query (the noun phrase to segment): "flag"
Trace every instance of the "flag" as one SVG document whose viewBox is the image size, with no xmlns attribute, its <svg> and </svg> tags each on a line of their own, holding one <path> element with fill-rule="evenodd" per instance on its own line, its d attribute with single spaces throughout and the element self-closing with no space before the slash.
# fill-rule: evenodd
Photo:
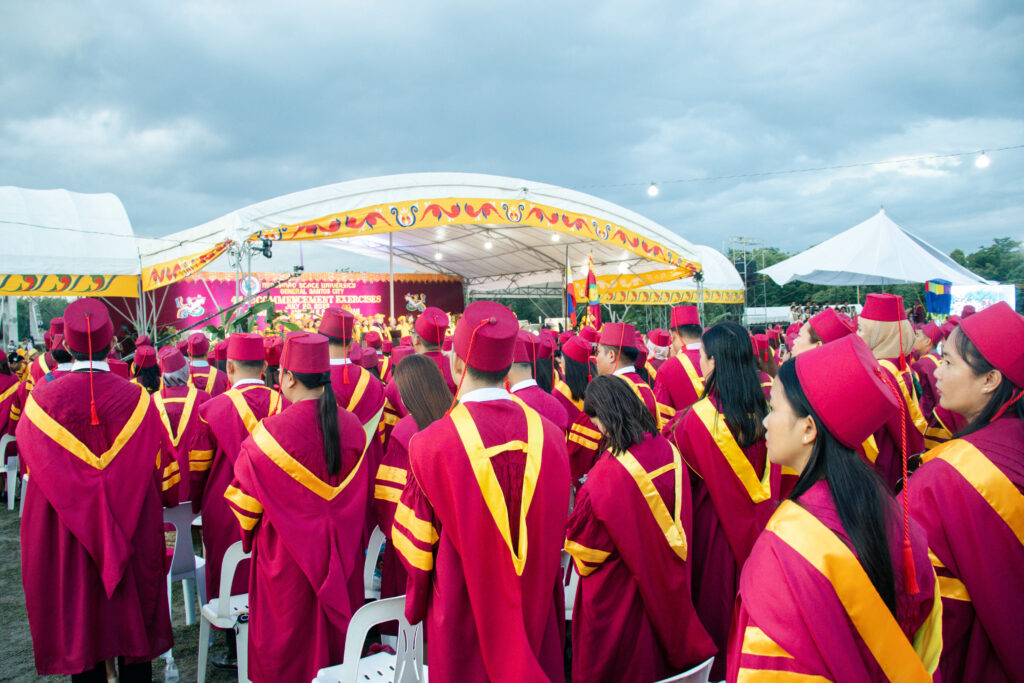
<svg viewBox="0 0 1024 683">
<path fill-rule="evenodd" d="M 575 327 L 577 323 L 575 307 L 575 289 L 572 277 L 571 267 L 567 260 L 566 267 L 566 284 L 567 313 L 571 327 Z"/>
<path fill-rule="evenodd" d="M 588 257 L 587 289 L 588 311 L 588 323 L 596 329 L 600 329 L 601 325 L 601 317 L 599 291 L 593 265 L 592 252 Z"/>
</svg>

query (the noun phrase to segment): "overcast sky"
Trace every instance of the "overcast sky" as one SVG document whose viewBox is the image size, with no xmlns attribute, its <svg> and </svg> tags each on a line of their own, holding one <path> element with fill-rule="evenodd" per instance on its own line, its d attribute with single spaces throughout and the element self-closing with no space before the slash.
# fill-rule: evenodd
<svg viewBox="0 0 1024 683">
<path fill-rule="evenodd" d="M 498 3 L 456 0 L 288 2 L 100 2 L 34 0 L 2 3 L 0 25 L 0 184 L 117 194 L 139 235 L 163 235 L 204 222 L 256 201 L 315 186 L 368 176 L 419 171 L 463 171 L 515 176 L 579 189 L 628 207 L 696 242 L 721 248 L 730 235 L 743 235 L 795 252 L 870 217 L 883 202 L 892 219 L 947 251 L 959 247 L 969 251 L 1002 235 L 1024 240 L 1024 149 L 990 153 L 991 167 L 978 170 L 972 156 L 818 172 L 716 180 L 712 178 L 1024 145 L 1024 6 L 1018 2 L 691 2 L 648 0 Z M 665 185 L 653 200 L 645 192 L 649 181 L 689 180 Z"/>
</svg>

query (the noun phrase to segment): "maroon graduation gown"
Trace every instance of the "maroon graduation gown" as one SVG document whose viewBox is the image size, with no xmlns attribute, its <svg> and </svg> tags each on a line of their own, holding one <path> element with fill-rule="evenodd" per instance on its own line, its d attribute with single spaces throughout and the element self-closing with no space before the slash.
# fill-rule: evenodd
<svg viewBox="0 0 1024 683">
<path fill-rule="evenodd" d="M 391 537 L 409 573 L 406 614 L 411 624 L 427 619 L 430 675 L 440 681 L 563 681 L 564 590 L 561 582 L 560 555 L 564 541 L 569 497 L 569 477 L 563 438 L 557 427 L 532 410 L 507 399 L 460 404 L 448 415 L 413 437 L 409 447 L 410 477 L 398 504 Z"/>
<path fill-rule="evenodd" d="M 149 661 L 172 646 L 165 574 L 165 547 L 162 529 L 162 506 L 177 504 L 178 464 L 161 449 L 161 421 L 146 391 L 108 372 L 92 372 L 98 425 L 91 425 L 89 372 L 72 372 L 53 382 L 39 384 L 30 397 L 16 431 L 21 454 L 32 474 L 21 526 L 22 576 L 37 671 L 41 674 L 72 674 L 87 670 L 106 659 L 123 655 L 129 663 Z"/>
<path fill-rule="evenodd" d="M 890 491 L 895 491 L 902 476 L 901 432 L 900 421 L 904 422 L 907 441 L 907 455 L 912 456 L 925 450 L 924 433 L 924 424 L 919 429 L 914 417 L 919 411 L 916 400 L 912 395 L 913 386 L 910 371 L 893 373 L 890 368 L 898 368 L 897 361 L 880 361 L 883 372 L 889 381 L 900 390 L 901 412 L 895 415 L 873 435 L 878 451 L 877 456 L 867 455 L 868 460 L 887 485 Z"/>
<path fill-rule="evenodd" d="M 949 442 L 925 454 L 925 463 L 912 475 L 909 493 L 912 517 L 925 528 L 943 602 L 943 652 L 939 669 L 945 681 L 1009 681 L 1024 678 L 1024 650 L 1021 646 L 1021 635 L 1024 631 L 1024 593 L 1021 582 L 1024 575 L 1024 441 L 1024 426 L 1016 416 L 1005 416 L 974 433 Z"/>
<path fill-rule="evenodd" d="M 728 681 L 831 681 L 857 683 L 864 681 L 922 682 L 932 680 L 941 647 L 941 603 L 937 596 L 935 575 L 928 563 L 928 548 L 923 529 L 911 523 L 911 544 L 919 593 L 909 595 L 903 586 L 902 515 L 894 501 L 889 501 L 891 522 L 888 537 L 896 584 L 896 615 L 889 611 L 859 563 L 841 523 L 827 483 L 821 480 L 802 495 L 798 503 L 783 501 L 757 541 L 743 570 L 740 586 L 740 597 L 729 647 Z"/>
<path fill-rule="evenodd" d="M 556 398 L 542 389 L 535 383 L 512 393 L 515 396 L 560 428 L 563 432 L 567 432 L 569 427 L 569 419 L 566 410 Z"/>
<path fill-rule="evenodd" d="M 367 473 L 363 456 L 366 437 L 359 419 L 344 409 L 337 410 L 342 459 L 338 475 L 327 475 L 316 400 L 299 401 L 277 415 L 266 418 L 243 444 L 235 466 L 235 478 L 224 494 L 240 526 L 245 549 L 252 552 L 249 580 L 249 677 L 254 681 L 311 681 L 319 669 L 341 663 L 349 619 L 364 602 L 362 533 L 366 510 Z"/>
<path fill-rule="evenodd" d="M 377 523 L 387 539 L 391 539 L 391 531 L 398 503 L 408 479 L 408 450 L 411 439 L 419 431 L 413 415 L 408 415 L 400 419 L 392 431 L 387 450 L 376 473 L 373 497 L 374 515 Z M 381 598 L 404 595 L 406 590 L 407 573 L 392 542 L 387 542 L 382 559 Z"/>
<path fill-rule="evenodd" d="M 199 407 L 211 398 L 209 394 L 192 386 L 166 387 L 151 396 L 160 416 L 166 438 L 164 446 L 178 464 L 180 473 L 189 472 L 190 462 L 202 432 L 200 420 Z M 191 500 L 190 483 L 191 476 L 184 476 L 179 483 L 179 503 L 183 503 Z M 200 454 L 194 453 L 197 459 L 201 458 Z"/>
<path fill-rule="evenodd" d="M 670 436 L 690 469 L 694 511 L 692 555 L 694 603 L 701 620 L 719 651 L 725 652 L 741 568 L 779 500 L 781 468 L 769 465 L 763 439 L 745 448 L 740 447 L 719 412 L 714 397 L 708 397 L 697 402 L 675 423 Z M 717 657 L 711 677 L 719 680 L 725 675 L 724 658 Z"/>
<path fill-rule="evenodd" d="M 212 366 L 208 365 L 199 367 L 191 367 L 190 380 L 191 384 L 215 397 L 225 392 L 229 387 L 226 373 L 219 370 Z"/>
<path fill-rule="evenodd" d="M 580 579 L 572 620 L 573 681 L 632 681 L 643 683 L 663 679 L 708 659 L 717 650 L 699 621 L 691 599 L 689 551 L 692 536 L 690 486 L 677 450 L 662 436 L 649 437 L 618 458 L 607 452 L 592 469 L 578 494 L 568 527 L 566 549 L 573 556 Z"/>
<path fill-rule="evenodd" d="M 385 385 L 368 371 L 352 363 L 331 366 L 331 379 L 338 406 L 352 412 L 365 427 L 373 420 L 380 420 L 383 416 L 382 410 L 385 403 Z M 366 455 L 366 461 L 368 476 L 368 504 L 372 505 L 374 478 L 383 454 L 382 444 L 378 438 L 373 438 L 369 444 Z M 372 530 L 372 511 L 368 511 L 366 518 L 369 525 L 367 537 Z M 379 422 L 374 427 L 375 433 L 379 433 Z"/>
<path fill-rule="evenodd" d="M 658 402 L 680 412 L 697 401 L 703 392 L 703 382 L 699 359 L 699 349 L 695 350 L 682 349 L 680 353 L 666 360 L 659 368 L 655 379 L 654 392 Z"/>
<path fill-rule="evenodd" d="M 219 590 L 220 573 L 224 554 L 229 546 L 240 539 L 238 525 L 224 498 L 224 493 L 233 478 L 234 465 L 242 443 L 261 420 L 278 410 L 280 395 L 262 384 L 245 384 L 230 389 L 220 396 L 215 397 L 200 407 L 202 433 L 190 458 L 191 494 L 193 510 L 202 514 L 207 590 L 209 595 L 216 595 Z M 236 572 L 231 594 L 241 594 L 247 591 L 248 561 L 243 561 Z"/>
<path fill-rule="evenodd" d="M 385 386 L 385 403 L 378 431 L 383 449 L 386 451 L 391 433 L 398 421 L 409 414 L 401 400 L 400 393 L 393 377 Z"/>
<path fill-rule="evenodd" d="M 932 352 L 922 356 L 912 364 L 912 370 L 917 377 L 921 386 L 922 393 L 920 400 L 921 411 L 927 420 L 938 403 L 939 393 L 936 386 L 935 372 L 941 359 L 936 353 Z"/>
<path fill-rule="evenodd" d="M 442 351 L 429 351 L 423 354 L 423 355 L 434 360 L 439 366 L 450 390 L 454 396 L 457 392 L 457 378 L 453 378 L 451 368 L 451 363 L 448 357 L 444 355 Z"/>
</svg>

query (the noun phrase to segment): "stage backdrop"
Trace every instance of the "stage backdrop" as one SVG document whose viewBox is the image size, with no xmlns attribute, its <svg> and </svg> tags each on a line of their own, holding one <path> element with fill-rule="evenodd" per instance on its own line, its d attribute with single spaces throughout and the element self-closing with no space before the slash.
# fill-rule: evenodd
<svg viewBox="0 0 1024 683">
<path fill-rule="evenodd" d="M 329 306 L 341 306 L 362 317 L 390 314 L 389 275 L 374 273 L 304 273 L 252 299 L 252 304 L 268 299 L 275 301 L 275 308 L 299 318 L 305 313 L 319 314 Z M 194 324 L 237 301 L 235 274 L 203 271 L 153 292 L 159 309 L 158 327 L 173 326 L 182 329 Z M 463 312 L 463 281 L 456 277 L 434 274 L 395 274 L 395 316 L 416 315 L 427 306 L 435 306 L 449 312 Z M 244 293 L 255 293 L 285 277 L 282 273 L 255 273 L 241 284 Z M 116 314 L 127 305 L 134 307 L 134 300 L 122 301 L 112 297 L 108 301 L 120 321 L 115 320 L 115 330 L 126 316 Z M 206 324 L 221 325 L 218 315 Z"/>
</svg>

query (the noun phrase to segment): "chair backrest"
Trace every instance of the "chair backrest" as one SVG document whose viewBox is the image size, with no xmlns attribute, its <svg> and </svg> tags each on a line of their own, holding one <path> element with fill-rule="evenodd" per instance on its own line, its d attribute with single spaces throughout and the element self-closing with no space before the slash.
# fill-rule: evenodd
<svg viewBox="0 0 1024 683">
<path fill-rule="evenodd" d="M 250 557 L 250 553 L 244 552 L 241 541 L 235 541 L 225 552 L 222 562 L 219 591 L 217 617 L 224 618 L 231 616 L 230 611 L 230 605 L 231 589 L 235 572 L 240 562 L 245 559 Z"/>
<path fill-rule="evenodd" d="M 375 601 L 367 604 L 357 610 L 350 621 L 346 637 L 342 667 L 338 680 L 344 683 L 355 682 L 360 659 L 367 634 L 376 625 L 397 620 L 399 625 L 398 640 L 398 649 L 395 670 L 395 683 L 415 683 L 423 680 L 422 625 L 411 626 L 405 618 L 405 595 Z"/>
<path fill-rule="evenodd" d="M 381 547 L 386 541 L 383 531 L 377 525 L 371 534 L 365 556 L 363 574 L 365 599 L 376 599 L 379 595 L 379 591 L 373 590 L 373 580 Z"/>
<path fill-rule="evenodd" d="M 16 437 L 14 435 L 6 434 L 0 437 L 0 460 L 1 462 L 6 452 L 8 444 L 16 441 Z M 12 460 L 17 461 L 17 456 L 12 456 Z"/>
<path fill-rule="evenodd" d="M 704 662 L 688 670 L 669 678 L 663 679 L 656 683 L 708 683 L 712 666 L 715 658 L 713 656 Z"/>
<path fill-rule="evenodd" d="M 192 512 L 190 504 L 185 504 L 163 509 L 163 519 L 165 523 L 173 525 L 175 529 L 175 541 L 171 566 L 168 573 L 172 576 L 179 576 L 184 573 L 195 570 L 195 556 L 192 543 L 191 522 L 198 515 Z"/>
</svg>

